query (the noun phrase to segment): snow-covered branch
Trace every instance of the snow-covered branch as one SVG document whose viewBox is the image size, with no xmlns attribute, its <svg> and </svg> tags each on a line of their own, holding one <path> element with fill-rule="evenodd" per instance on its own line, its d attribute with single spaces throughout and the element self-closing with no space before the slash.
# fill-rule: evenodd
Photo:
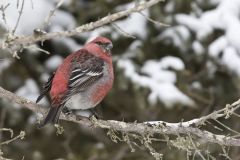
<svg viewBox="0 0 240 160">
<path fill-rule="evenodd" d="M 60 119 L 77 123 L 84 125 L 98 127 L 115 131 L 126 133 L 135 133 L 141 135 L 145 135 L 149 134 L 152 135 L 156 134 L 169 135 L 174 135 L 179 136 L 177 135 L 196 136 L 201 142 L 208 143 L 215 143 L 220 145 L 229 146 L 240 146 L 240 139 L 234 138 L 230 136 L 224 135 L 219 135 L 199 128 L 206 123 L 204 122 L 211 119 L 216 119 L 220 117 L 224 117 L 226 118 L 231 115 L 234 111 L 240 107 L 240 99 L 222 109 L 214 112 L 206 116 L 199 118 L 194 119 L 186 122 L 172 123 L 161 121 L 155 121 L 139 123 L 135 122 L 131 123 L 127 122 L 112 120 L 99 120 L 92 118 L 91 120 L 85 119 L 80 120 L 74 115 L 61 115 Z M 13 93 L 6 90 L 0 87 L 0 97 L 21 105 L 31 110 L 37 114 L 43 115 L 47 112 L 46 109 L 29 100 L 25 99 L 24 97 L 18 96 Z"/>
<path fill-rule="evenodd" d="M 63 37 L 67 37 L 79 34 L 80 33 L 87 32 L 93 30 L 97 28 L 113 22 L 119 19 L 127 16 L 131 14 L 132 13 L 140 12 L 147 8 L 148 8 L 164 0 L 150 0 L 148 1 L 143 1 L 136 3 L 136 5 L 132 8 L 115 13 L 104 17 L 94 22 L 91 22 L 80 26 L 72 30 L 65 31 L 59 32 L 44 33 L 44 32 L 40 34 L 35 33 L 35 34 L 28 36 L 19 36 L 11 35 L 7 36 L 7 37 L 0 46 L 0 48 L 5 49 L 10 49 L 13 51 L 15 51 L 23 48 L 35 43 L 35 42 L 44 41 L 50 39 Z"/>
</svg>

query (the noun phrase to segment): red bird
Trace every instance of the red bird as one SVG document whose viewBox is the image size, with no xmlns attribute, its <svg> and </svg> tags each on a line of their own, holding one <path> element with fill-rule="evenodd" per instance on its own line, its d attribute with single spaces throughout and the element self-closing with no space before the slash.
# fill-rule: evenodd
<svg viewBox="0 0 240 160">
<path fill-rule="evenodd" d="M 110 90 L 112 87 L 114 77 L 113 70 L 111 54 L 111 50 L 113 46 L 112 42 L 108 39 L 104 37 L 98 37 L 88 43 L 81 49 L 71 54 L 65 58 L 62 64 L 58 67 L 56 72 L 49 78 L 48 82 L 44 85 L 44 89 L 38 98 L 36 102 L 39 102 L 46 93 L 50 91 L 51 103 L 51 107 L 45 119 L 41 125 L 42 127 L 48 123 L 58 123 L 58 121 L 60 114 L 63 109 L 70 110 L 86 110 L 94 108 L 98 104 L 100 103 Z"/>
</svg>

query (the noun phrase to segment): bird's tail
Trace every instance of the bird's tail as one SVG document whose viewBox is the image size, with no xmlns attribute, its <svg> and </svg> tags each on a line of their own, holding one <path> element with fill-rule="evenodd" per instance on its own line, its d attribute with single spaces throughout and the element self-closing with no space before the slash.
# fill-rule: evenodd
<svg viewBox="0 0 240 160">
<path fill-rule="evenodd" d="M 51 107 L 48 112 L 47 116 L 45 117 L 44 121 L 41 122 L 39 126 L 39 128 L 40 128 L 46 125 L 47 124 L 52 123 L 50 124 L 54 124 L 58 123 L 59 117 L 62 109 L 62 105 L 58 106 L 51 106 Z"/>
</svg>

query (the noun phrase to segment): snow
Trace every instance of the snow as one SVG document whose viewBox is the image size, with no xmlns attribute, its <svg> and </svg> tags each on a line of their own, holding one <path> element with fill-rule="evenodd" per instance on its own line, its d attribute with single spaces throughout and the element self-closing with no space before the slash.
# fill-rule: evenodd
<svg viewBox="0 0 240 160">
<path fill-rule="evenodd" d="M 63 37 L 65 38 L 58 38 L 54 39 L 55 42 L 64 44 L 65 45 L 72 51 L 70 52 L 73 52 L 80 49 L 81 47 L 82 49 L 82 45 L 79 45 L 76 41 L 75 43 L 74 39 L 67 37 Z M 51 32 L 59 32 L 63 30 L 64 29 L 60 26 L 51 26 L 50 31 Z M 57 45 L 59 45 L 58 43 Z"/>
<path fill-rule="evenodd" d="M 176 27 L 172 27 L 165 30 L 157 37 L 158 42 L 160 40 L 171 39 L 171 44 L 172 44 L 176 47 L 177 47 L 181 50 L 183 51 L 186 50 L 184 46 L 187 46 L 185 45 L 190 39 L 191 35 L 188 29 L 186 28 L 188 27 L 182 26 L 174 26 Z"/>
<path fill-rule="evenodd" d="M 146 62 L 145 63 L 141 70 L 144 73 L 148 75 L 157 81 L 162 82 L 170 82 L 175 83 L 176 81 L 176 74 L 172 71 L 166 70 L 166 69 L 171 68 L 171 69 L 180 70 L 184 69 L 184 65 L 182 61 L 179 59 L 175 57 L 168 56 L 163 58 L 159 61 L 153 60 L 149 60 Z"/>
<path fill-rule="evenodd" d="M 100 36 L 104 34 L 111 33 L 112 31 L 110 27 L 108 26 L 104 26 L 106 27 L 101 27 L 96 29 L 89 33 L 84 33 L 88 36 L 86 36 L 87 38 L 87 42 L 91 41 L 92 40 L 98 36 Z"/>
<path fill-rule="evenodd" d="M 184 64 L 181 59 L 177 58 L 178 57 L 167 56 L 165 57 L 163 57 L 160 61 L 159 63 L 162 68 L 164 69 L 171 68 L 177 70 L 183 70 L 185 68 Z"/>
<path fill-rule="evenodd" d="M 201 90 L 202 88 L 202 86 L 200 82 L 199 81 L 195 81 L 193 82 L 192 82 L 191 86 L 192 88 Z"/>
<path fill-rule="evenodd" d="M 0 75 L 1 75 L 3 71 L 9 67 L 12 63 L 13 62 L 9 59 L 0 59 Z"/>
<path fill-rule="evenodd" d="M 136 41 L 133 41 L 129 47 L 130 50 L 133 50 L 139 48 L 141 45 L 142 47 L 142 41 L 138 40 L 134 40 Z"/>
<path fill-rule="evenodd" d="M 56 70 L 58 66 L 62 63 L 63 59 L 62 57 L 58 55 L 53 55 L 55 56 L 51 56 L 45 63 L 45 65 L 47 69 L 52 71 Z"/>
<path fill-rule="evenodd" d="M 194 10 L 196 12 L 188 15 L 184 14 L 177 14 L 175 18 L 177 25 L 163 30 L 159 36 L 157 36 L 157 41 L 162 40 L 170 43 L 179 48 L 185 54 L 189 46 L 196 55 L 201 55 L 207 52 L 213 58 L 217 59 L 218 62 L 226 67 L 240 76 L 240 22 L 239 18 L 240 12 L 240 0 L 210 0 L 209 3 L 219 6 L 211 10 L 202 12 Z M 139 40 L 135 40 L 123 55 L 117 57 L 117 67 L 123 70 L 124 74 L 132 83 L 142 87 L 148 88 L 150 92 L 147 99 L 150 104 L 155 104 L 160 101 L 169 108 L 177 104 L 181 104 L 189 106 L 194 106 L 194 101 L 181 91 L 175 84 L 177 80 L 176 72 L 184 70 L 186 65 L 177 57 L 167 56 L 160 59 L 148 60 L 141 66 L 136 65 L 131 59 L 137 56 L 142 52 L 139 48 L 143 42 Z M 49 11 L 53 9 L 55 4 L 51 1 L 46 0 L 34 1 L 33 9 L 30 1 L 25 0 L 24 11 L 16 34 L 32 34 L 33 29 L 41 27 L 49 13 Z M 147 19 L 138 13 L 134 13 L 127 18 L 115 22 L 116 25 L 129 34 L 139 37 L 139 39 L 145 39 L 147 35 Z M 65 30 L 75 27 L 75 20 L 70 14 L 58 9 L 55 14 L 51 19 L 49 31 L 54 32 Z M 89 33 L 85 33 L 81 35 L 89 41 L 97 36 L 110 33 L 113 40 L 123 36 L 121 32 L 109 25 L 109 26 L 100 27 Z M 17 91 L 18 94 L 35 100 L 39 92 L 33 80 L 28 79 L 25 85 Z M 6 11 L 7 26 L 12 30 L 15 26 L 19 8 L 16 9 L 17 0 L 12 0 L 10 5 Z M 45 62 L 45 65 L 48 70 L 55 70 L 61 64 L 63 59 L 60 56 L 54 55 Z M 70 38 L 57 39 L 57 41 L 65 43 L 73 52 L 83 47 Z M 210 42 L 209 46 L 205 49 L 206 45 L 204 40 L 209 38 L 215 30 L 222 30 L 222 35 Z M 163 10 L 170 13 L 174 11 L 175 4 L 170 0 Z M 135 1 L 126 5 L 118 6 L 115 11 L 125 10 L 134 6 Z M 211 74 L 217 69 L 215 64 L 211 62 L 207 62 L 208 73 Z M 194 88 L 198 89 L 202 87 L 197 80 L 190 85 Z M 10 64 L 0 62 L 0 71 Z M 10 2 L 6 0 L 1 0 L 0 5 L 5 5 Z M 149 13 L 146 9 L 143 13 L 148 17 Z M 197 39 L 192 42 L 193 36 L 194 32 Z M 6 26 L 1 18 L 0 25 Z M 69 0 L 64 5 L 71 4 Z M 200 3 L 205 3 L 201 0 L 196 0 Z M 49 77 L 43 74 L 43 78 Z M 19 1 L 21 5 L 22 0 Z"/>
<path fill-rule="evenodd" d="M 37 85 L 33 79 L 27 79 L 25 82 L 24 86 L 23 86 L 16 91 L 15 93 L 20 96 L 24 96 L 22 97 L 29 99 L 27 100 L 35 101 L 36 101 L 36 100 L 39 95 L 39 90 Z M 47 102 L 45 98 L 40 102 L 43 104 L 47 104 Z"/>
<path fill-rule="evenodd" d="M 128 78 L 129 78 L 132 83 L 138 86 L 144 87 L 150 89 L 150 93 L 147 99 L 149 103 L 153 105 L 160 101 L 167 107 L 170 108 L 176 104 L 180 104 L 188 106 L 194 106 L 194 101 L 192 100 L 177 88 L 175 85 L 177 78 L 175 71 L 180 71 L 185 69 L 185 66 L 181 59 L 171 56 L 165 56 L 158 60 L 154 59 L 155 60 L 148 60 L 140 67 L 135 64 L 131 59 L 141 54 L 139 47 L 143 44 L 137 40 L 132 43 L 124 54 L 119 57 L 117 63 L 117 67 L 123 70 L 123 74 Z"/>
<path fill-rule="evenodd" d="M 144 124 L 155 125 L 157 125 L 162 126 L 162 125 L 176 129 L 176 128 L 183 127 L 188 127 L 194 124 L 196 124 L 200 122 L 201 121 L 200 117 L 199 119 L 195 118 L 197 119 L 193 119 L 189 121 L 177 123 L 169 123 L 162 121 L 150 121 L 144 122 Z"/>
<path fill-rule="evenodd" d="M 147 33 L 145 27 L 146 29 L 147 22 L 146 18 L 140 14 L 136 13 L 133 13 L 127 18 L 123 20 L 117 21 L 115 24 L 119 27 L 125 32 L 131 35 L 136 36 L 134 35 L 138 36 L 143 39 L 146 37 Z M 149 16 L 149 14 L 147 10 L 141 12 L 147 16 Z"/>
<path fill-rule="evenodd" d="M 240 69 L 239 71 L 240 65 L 240 57 L 236 49 L 232 47 L 228 47 L 224 49 L 224 53 L 222 59 L 222 63 L 227 66 L 228 66 L 229 69 L 235 72 L 240 76 Z"/>
<path fill-rule="evenodd" d="M 174 84 L 170 83 L 157 83 L 153 81 L 150 86 L 152 90 L 152 91 L 149 96 L 148 99 L 151 104 L 156 104 L 157 100 L 158 97 L 159 99 L 159 100 L 165 104 L 167 108 L 174 107 L 172 106 L 179 103 L 180 104 L 181 104 L 189 106 L 193 106 L 194 104 L 194 102 L 177 88 Z"/>
<path fill-rule="evenodd" d="M 190 30 L 195 33 L 197 37 L 197 41 L 192 44 L 192 48 L 194 49 L 197 54 L 202 52 L 197 52 L 202 50 L 198 44 L 203 40 L 207 38 L 216 30 L 221 30 L 223 34 L 212 42 L 211 43 L 208 48 L 208 52 L 211 57 L 216 59 L 227 68 L 236 73 L 240 76 L 239 67 L 240 41 L 240 22 L 239 18 L 240 12 L 240 0 L 215 0 L 212 2 L 218 4 L 217 8 L 202 13 L 199 17 L 193 15 L 179 14 L 175 16 L 175 18 L 178 24 L 185 26 Z M 222 58 L 218 56 L 223 53 Z"/>
<path fill-rule="evenodd" d="M 74 52 L 82 48 L 83 46 L 79 44 L 71 38 L 66 37 L 62 39 L 58 39 L 54 40 L 60 42 L 64 44 L 69 48 L 71 52 Z"/>
<path fill-rule="evenodd" d="M 222 36 L 220 37 L 214 41 L 214 42 L 209 45 L 209 55 L 211 55 L 213 57 L 217 57 L 224 49 L 225 48 L 228 46 L 228 42 L 225 36 Z"/>
<path fill-rule="evenodd" d="M 208 25 L 204 23 L 203 23 L 196 18 L 191 16 L 182 14 L 177 14 L 175 18 L 178 23 L 186 26 L 191 30 L 195 32 L 196 32 L 198 39 L 202 39 L 207 37 L 211 32 L 212 34 L 213 29 Z"/>
<path fill-rule="evenodd" d="M 62 30 L 69 30 L 75 28 L 76 24 L 75 20 L 73 16 L 67 12 L 59 10 L 56 10 L 55 14 L 56 15 L 52 17 L 51 20 L 50 29 L 53 26 L 60 26 Z"/>
<path fill-rule="evenodd" d="M 44 22 L 46 18 L 49 14 L 50 10 L 52 10 L 56 7 L 54 5 L 51 1 L 45 0 L 43 0 L 33 1 L 33 3 L 29 0 L 25 0 L 24 2 L 23 11 L 22 15 L 21 15 L 18 27 L 16 31 L 17 34 L 26 35 L 32 34 L 33 30 L 37 28 L 42 27 Z M 10 31 L 13 30 L 16 24 L 19 15 L 19 11 L 23 0 L 11 0 L 12 1 L 6 0 L 1 0 L 0 3 L 0 7 L 1 5 L 5 6 L 9 3 L 10 4 L 5 11 L 6 19 L 7 23 L 6 25 L 1 17 L 0 21 L 0 25 L 4 26 L 4 27 L 9 29 Z M 68 13 L 63 11 L 57 10 L 56 9 L 55 15 L 51 18 L 50 22 L 50 26 L 54 26 L 56 25 L 61 26 L 62 29 L 66 28 L 67 29 L 73 28 L 75 25 L 75 21 L 73 17 Z M 17 9 L 17 2 L 19 1 L 19 5 Z"/>
<path fill-rule="evenodd" d="M 143 87 L 149 88 L 151 92 L 148 97 L 148 99 L 149 103 L 153 105 L 160 101 L 165 104 L 166 107 L 170 108 L 174 106 L 176 104 L 181 104 L 189 106 L 194 106 L 194 101 L 192 100 L 179 90 L 174 84 L 176 81 L 176 75 L 174 71 L 170 71 L 166 69 L 170 67 L 177 70 L 181 70 L 184 69 L 184 65 L 182 61 L 176 57 L 172 57 L 168 56 L 158 61 L 152 60 L 148 60 L 141 69 L 142 72 L 146 74 L 147 75 L 141 75 L 137 73 L 136 68 L 133 62 L 129 59 L 120 59 L 117 63 L 117 67 L 121 69 L 123 69 L 124 75 L 130 79 L 133 83 Z"/>
<path fill-rule="evenodd" d="M 45 73 L 44 73 L 40 75 L 40 80 L 43 82 L 47 82 L 50 76 L 49 74 Z"/>
<path fill-rule="evenodd" d="M 92 31 L 89 35 L 88 41 L 89 41 L 95 37 L 108 33 L 111 33 L 111 38 L 114 40 L 118 39 L 120 36 L 124 36 L 122 32 L 127 32 L 125 33 L 129 34 L 133 36 L 136 36 L 142 39 L 145 39 L 147 35 L 146 28 L 147 23 L 147 19 L 145 17 L 138 13 L 132 13 L 126 18 L 122 20 L 117 20 L 119 21 L 114 22 L 112 27 L 108 26 L 101 27 L 96 29 Z M 117 11 L 120 11 L 125 10 L 131 8 L 133 8 L 135 4 L 135 2 L 132 2 L 127 4 L 118 6 L 114 9 Z M 147 16 L 149 16 L 149 13 L 147 9 L 141 12 L 142 13 Z M 115 25 L 120 29 L 122 30 L 120 30 L 113 26 Z"/>
<path fill-rule="evenodd" d="M 167 1 L 169 2 L 165 5 L 164 10 L 165 12 L 169 13 L 173 13 L 174 11 L 175 4 L 174 1 Z"/>
<path fill-rule="evenodd" d="M 196 33 L 199 40 L 200 40 L 207 37 L 208 35 L 212 33 L 214 29 L 222 29 L 228 32 L 230 32 L 231 36 L 229 36 L 231 42 L 231 38 L 238 38 L 239 40 L 239 33 L 240 31 L 236 28 L 239 28 L 240 24 L 238 16 L 240 12 L 239 7 L 240 9 L 240 1 L 238 0 L 229 0 L 227 1 L 221 1 L 218 7 L 217 8 L 203 13 L 200 18 L 195 17 L 191 15 L 179 14 L 175 17 L 177 22 L 180 24 L 187 26 L 188 28 Z M 233 35 L 231 33 L 237 33 Z"/>
<path fill-rule="evenodd" d="M 142 68 L 145 69 L 149 69 L 145 71 L 143 69 L 143 73 L 145 73 L 149 76 L 153 78 L 154 80 L 158 82 L 162 82 L 163 83 L 169 81 L 167 82 L 172 82 L 172 83 L 176 82 L 176 77 L 175 73 L 174 73 L 171 71 L 159 70 L 161 69 L 154 68 L 154 66 L 153 66 L 149 68 Z"/>
<path fill-rule="evenodd" d="M 226 21 L 227 24 L 226 37 L 228 41 L 229 45 L 230 45 L 237 49 L 238 52 L 240 52 L 240 32 L 239 27 L 240 29 L 240 24 L 239 17 L 235 17 L 231 16 L 231 19 L 229 14 L 228 21 Z M 240 10 L 240 7 L 239 8 Z"/>
<path fill-rule="evenodd" d="M 133 36 L 137 36 L 140 38 L 144 39 L 147 35 L 146 29 L 147 21 L 145 17 L 138 13 L 133 13 L 127 18 L 123 20 L 116 21 L 114 24 L 115 25 L 122 30 L 117 29 L 113 27 L 107 26 L 101 27 L 96 29 L 90 33 L 88 41 L 89 41 L 95 37 L 108 33 L 112 33 L 111 34 L 113 40 L 117 39 L 124 34 L 121 32 L 124 32 Z M 148 11 L 143 11 L 142 13 L 148 16 Z"/>
<path fill-rule="evenodd" d="M 203 54 L 204 52 L 204 48 L 200 42 L 198 41 L 194 41 L 192 44 L 192 48 L 194 52 L 195 53 L 199 55 Z"/>
<path fill-rule="evenodd" d="M 141 51 L 140 48 L 142 45 L 142 41 L 138 40 L 136 40 L 132 42 L 129 46 L 126 52 L 120 56 L 116 55 L 113 56 L 113 60 L 114 62 L 119 60 L 118 59 L 122 58 L 126 59 L 126 58 L 130 59 L 128 58 L 133 58 L 137 56 L 139 54 L 140 54 Z"/>
</svg>

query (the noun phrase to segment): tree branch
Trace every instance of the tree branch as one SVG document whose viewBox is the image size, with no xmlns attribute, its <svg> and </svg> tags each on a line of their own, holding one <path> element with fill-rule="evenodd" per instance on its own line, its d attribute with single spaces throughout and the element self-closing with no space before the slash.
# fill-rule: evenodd
<svg viewBox="0 0 240 160">
<path fill-rule="evenodd" d="M 106 16 L 97 21 L 88 23 L 78 27 L 72 30 L 60 32 L 56 32 L 41 34 L 37 34 L 39 35 L 34 34 L 29 36 L 14 36 L 12 35 L 7 37 L 6 39 L 0 46 L 1 49 L 9 49 L 13 51 L 18 50 L 22 48 L 30 45 L 36 42 L 41 41 L 41 42 L 50 39 L 63 37 L 67 37 L 79 34 L 80 33 L 87 32 L 95 29 L 102 26 L 113 22 L 121 18 L 129 15 L 133 13 L 139 12 L 156 4 L 164 0 L 151 0 L 147 1 L 142 1 L 138 3 L 132 8 L 122 11 Z"/>
<path fill-rule="evenodd" d="M 240 99 L 232 104 L 227 106 L 223 109 L 214 112 L 204 117 L 196 119 L 191 120 L 186 122 L 174 123 L 170 123 L 161 121 L 157 121 L 138 123 L 129 123 L 120 121 L 110 120 L 100 120 L 94 119 L 90 120 L 86 119 L 82 120 L 78 120 L 75 115 L 67 115 L 61 114 L 60 119 L 67 121 L 71 121 L 83 125 L 98 127 L 126 133 L 136 133 L 141 135 L 152 134 L 177 135 L 182 134 L 187 136 L 192 135 L 198 137 L 202 141 L 206 143 L 215 143 L 220 145 L 229 146 L 240 146 L 240 139 L 235 138 L 224 135 L 218 135 L 205 130 L 202 130 L 198 128 L 201 125 L 207 120 L 227 116 L 231 111 L 235 111 L 240 105 Z M 44 115 L 46 113 L 46 109 L 29 100 L 25 99 L 24 97 L 18 96 L 13 93 L 6 90 L 0 87 L 0 97 L 21 105 L 31 110 L 35 113 Z"/>
</svg>

